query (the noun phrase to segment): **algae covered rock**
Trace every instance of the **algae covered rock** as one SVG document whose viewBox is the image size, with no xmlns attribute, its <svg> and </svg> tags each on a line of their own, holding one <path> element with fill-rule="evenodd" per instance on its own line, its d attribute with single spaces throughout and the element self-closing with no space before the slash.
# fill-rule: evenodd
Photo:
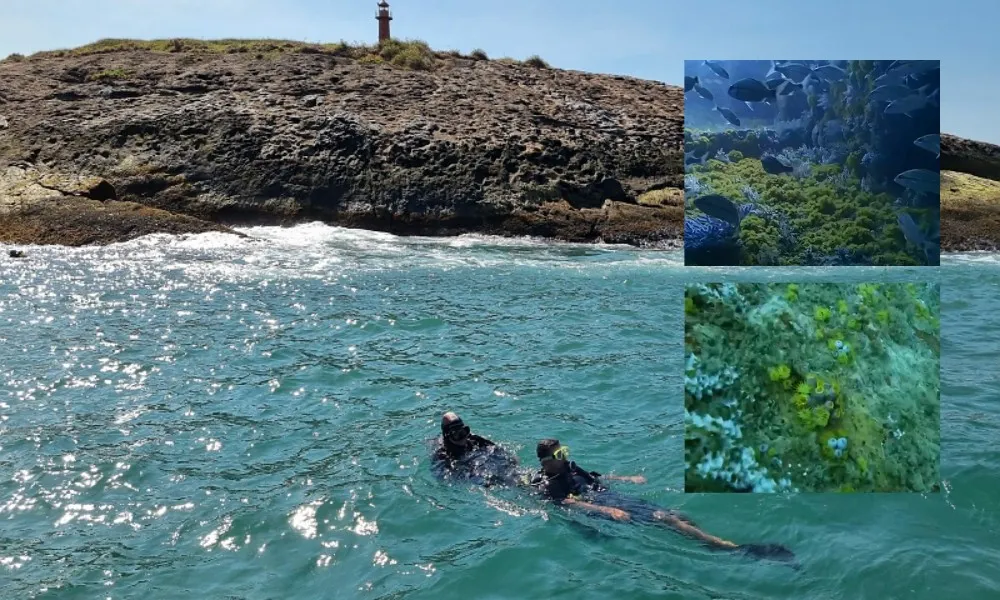
<svg viewBox="0 0 1000 600">
<path fill-rule="evenodd" d="M 685 491 L 929 491 L 940 479 L 939 289 L 933 284 L 780 284 L 694 284 L 687 287 L 685 298 L 685 346 L 688 358 L 685 379 Z"/>
</svg>

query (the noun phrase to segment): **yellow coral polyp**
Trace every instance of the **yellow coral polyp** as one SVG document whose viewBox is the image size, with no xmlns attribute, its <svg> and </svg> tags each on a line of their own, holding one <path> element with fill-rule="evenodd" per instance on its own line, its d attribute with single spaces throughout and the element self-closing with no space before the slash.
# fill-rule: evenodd
<svg viewBox="0 0 1000 600">
<path fill-rule="evenodd" d="M 858 285 L 858 291 L 864 303 L 873 304 L 878 292 L 878 287 L 874 284 L 869 284 L 863 283 Z"/>
<path fill-rule="evenodd" d="M 788 380 L 792 372 L 788 366 L 789 365 L 781 364 L 777 366 L 769 369 L 770 380 L 775 382 Z"/>
<path fill-rule="evenodd" d="M 798 417 L 808 429 L 822 429 L 828 425 L 830 417 L 830 411 L 824 407 L 816 407 L 812 409 L 802 408 L 797 413 Z"/>
<path fill-rule="evenodd" d="M 838 311 L 842 314 L 846 314 L 848 311 L 848 305 L 846 301 L 842 299 L 838 301 Z"/>
<path fill-rule="evenodd" d="M 815 308 L 814 315 L 815 319 L 820 322 L 826 322 L 830 319 L 831 315 L 831 311 L 827 308 L 822 306 L 818 306 Z"/>
</svg>

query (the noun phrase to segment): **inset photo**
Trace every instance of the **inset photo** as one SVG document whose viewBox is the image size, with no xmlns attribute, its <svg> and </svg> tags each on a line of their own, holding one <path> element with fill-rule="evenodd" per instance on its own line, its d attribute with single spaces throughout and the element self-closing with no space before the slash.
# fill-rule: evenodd
<svg viewBox="0 0 1000 600">
<path fill-rule="evenodd" d="M 809 283 L 731 284 L 689 284 L 685 294 L 685 492 L 935 492 L 940 478 L 940 296 L 938 284 L 884 283 L 841 284 Z"/>
<path fill-rule="evenodd" d="M 693 60 L 685 62 L 684 148 L 685 154 L 685 264 L 701 266 L 863 265 L 904 266 L 939 265 L 940 253 L 940 60 Z"/>
</svg>

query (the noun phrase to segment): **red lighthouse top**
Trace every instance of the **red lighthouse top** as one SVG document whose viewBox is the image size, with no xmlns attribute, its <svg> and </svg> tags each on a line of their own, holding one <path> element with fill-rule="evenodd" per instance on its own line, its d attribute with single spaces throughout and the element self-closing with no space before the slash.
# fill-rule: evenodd
<svg viewBox="0 0 1000 600">
<path fill-rule="evenodd" d="M 379 23 L 379 42 L 381 43 L 390 39 L 390 25 L 389 23 L 392 19 L 389 9 L 389 3 L 385 0 L 380 0 L 377 5 L 378 7 L 378 11 L 376 19 Z"/>
</svg>

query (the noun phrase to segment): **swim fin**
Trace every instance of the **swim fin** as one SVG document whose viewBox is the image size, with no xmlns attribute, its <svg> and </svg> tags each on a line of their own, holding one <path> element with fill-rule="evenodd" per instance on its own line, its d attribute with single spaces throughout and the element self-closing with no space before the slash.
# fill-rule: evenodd
<svg viewBox="0 0 1000 600">
<path fill-rule="evenodd" d="M 783 545 L 770 543 L 768 544 L 746 544 L 740 545 L 736 550 L 754 558 L 772 560 L 787 563 L 797 570 L 800 566 L 793 552 Z"/>
</svg>

